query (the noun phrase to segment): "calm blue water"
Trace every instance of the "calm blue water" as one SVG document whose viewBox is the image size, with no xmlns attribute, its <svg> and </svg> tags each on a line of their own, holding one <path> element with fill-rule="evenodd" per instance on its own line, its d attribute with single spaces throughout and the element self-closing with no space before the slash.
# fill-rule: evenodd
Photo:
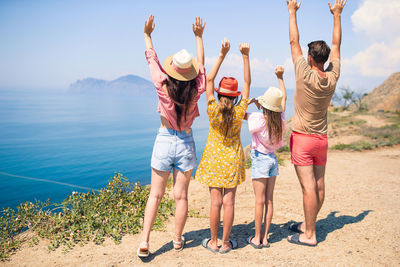
<svg viewBox="0 0 400 267">
<path fill-rule="evenodd" d="M 120 171 L 132 181 L 139 181 L 143 184 L 150 183 L 150 162 L 153 144 L 159 125 L 159 116 L 156 111 L 157 97 L 152 91 L 148 97 L 101 95 L 81 95 L 58 91 L 18 90 L 2 90 L 0 92 L 0 172 L 43 179 L 97 189 L 104 187 L 114 172 Z M 7 176 L 0 173 L 0 208 L 8 206 L 14 207 L 24 201 L 44 200 L 61 201 L 74 191 L 83 192 L 87 190 L 54 183 Z M 206 142 L 208 131 L 208 118 L 205 112 L 205 94 L 199 102 L 200 116 L 192 125 L 199 161 Z M 245 121 L 242 132 L 242 142 L 245 146 L 251 142 Z M 289 91 L 289 101 L 286 117 L 293 115 L 293 105 L 291 101 L 293 93 Z M 254 92 L 254 96 L 263 93 L 261 89 Z"/>
</svg>

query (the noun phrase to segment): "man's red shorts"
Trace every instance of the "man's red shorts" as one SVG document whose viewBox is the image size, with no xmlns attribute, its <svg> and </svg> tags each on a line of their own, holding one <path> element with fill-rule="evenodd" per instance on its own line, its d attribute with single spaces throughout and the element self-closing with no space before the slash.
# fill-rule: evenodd
<svg viewBox="0 0 400 267">
<path fill-rule="evenodd" d="M 327 156 L 328 144 L 327 135 L 308 134 L 304 134 L 296 132 L 292 132 L 290 139 L 291 160 L 294 165 L 304 166 L 313 165 L 326 165 L 327 160 Z"/>
</svg>

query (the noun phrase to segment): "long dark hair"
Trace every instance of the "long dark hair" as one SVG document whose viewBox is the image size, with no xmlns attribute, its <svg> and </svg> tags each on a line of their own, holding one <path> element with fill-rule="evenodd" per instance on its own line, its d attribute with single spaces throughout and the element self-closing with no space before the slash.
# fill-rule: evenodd
<svg viewBox="0 0 400 267">
<path fill-rule="evenodd" d="M 166 85 L 169 97 L 173 100 L 176 114 L 177 118 L 177 125 L 180 131 L 181 130 L 180 125 L 183 118 L 186 120 L 186 117 L 189 106 L 195 97 L 197 93 L 197 85 L 196 78 L 188 81 L 180 81 L 175 79 L 169 76 L 165 83 Z"/>
<path fill-rule="evenodd" d="M 221 124 L 225 138 L 229 135 L 230 135 L 233 123 L 233 119 L 235 114 L 234 106 L 237 105 L 239 99 L 237 96 L 235 97 L 218 94 L 219 106 L 219 111 L 221 112 L 222 116 L 222 120 Z"/>
<path fill-rule="evenodd" d="M 281 112 L 275 112 L 270 110 L 263 107 L 263 112 L 266 123 L 266 129 L 268 132 L 269 137 L 272 144 L 278 144 L 282 139 L 283 131 L 281 115 Z"/>
</svg>

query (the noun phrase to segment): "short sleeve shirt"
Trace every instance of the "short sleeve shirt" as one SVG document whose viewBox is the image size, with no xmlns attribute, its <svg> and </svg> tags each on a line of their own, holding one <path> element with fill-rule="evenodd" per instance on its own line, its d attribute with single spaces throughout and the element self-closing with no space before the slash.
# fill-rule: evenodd
<svg viewBox="0 0 400 267">
<path fill-rule="evenodd" d="M 296 83 L 296 88 L 294 96 L 294 108 L 293 131 L 306 134 L 314 134 L 323 135 L 327 134 L 327 110 L 333 95 L 335 91 L 336 85 L 340 75 L 340 60 L 336 58 L 332 59 L 328 67 L 325 72 L 326 77 L 321 77 L 317 71 L 311 69 L 311 66 L 308 64 L 303 56 L 300 56 L 294 60 L 294 64 Z"/>
</svg>

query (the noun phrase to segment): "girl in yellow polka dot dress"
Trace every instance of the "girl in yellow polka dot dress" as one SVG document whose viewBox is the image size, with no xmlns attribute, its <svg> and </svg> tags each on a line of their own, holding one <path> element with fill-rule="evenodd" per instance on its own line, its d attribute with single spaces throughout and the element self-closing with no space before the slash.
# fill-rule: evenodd
<svg viewBox="0 0 400 267">
<path fill-rule="evenodd" d="M 195 175 L 196 180 L 209 187 L 211 200 L 210 217 L 210 227 L 211 237 L 203 240 L 202 245 L 210 251 L 214 252 L 226 253 L 233 249 L 237 248 L 237 242 L 229 239 L 234 217 L 234 208 L 236 187 L 245 180 L 244 155 L 240 139 L 241 126 L 247 109 L 250 86 L 249 44 L 240 44 L 239 48 L 243 58 L 244 66 L 244 83 L 242 93 L 242 99 L 239 101 L 238 83 L 236 79 L 231 77 L 225 77 L 220 81 L 219 88 L 215 88 L 218 95 L 219 102 L 214 98 L 214 80 L 223 61 L 230 48 L 230 43 L 226 38 L 222 44 L 220 55 L 207 77 L 206 91 L 207 99 L 207 113 L 209 117 L 209 133 L 205 149 Z M 223 225 L 223 243 L 219 249 L 217 241 L 220 219 L 220 213 L 222 204 L 224 208 Z"/>
</svg>

